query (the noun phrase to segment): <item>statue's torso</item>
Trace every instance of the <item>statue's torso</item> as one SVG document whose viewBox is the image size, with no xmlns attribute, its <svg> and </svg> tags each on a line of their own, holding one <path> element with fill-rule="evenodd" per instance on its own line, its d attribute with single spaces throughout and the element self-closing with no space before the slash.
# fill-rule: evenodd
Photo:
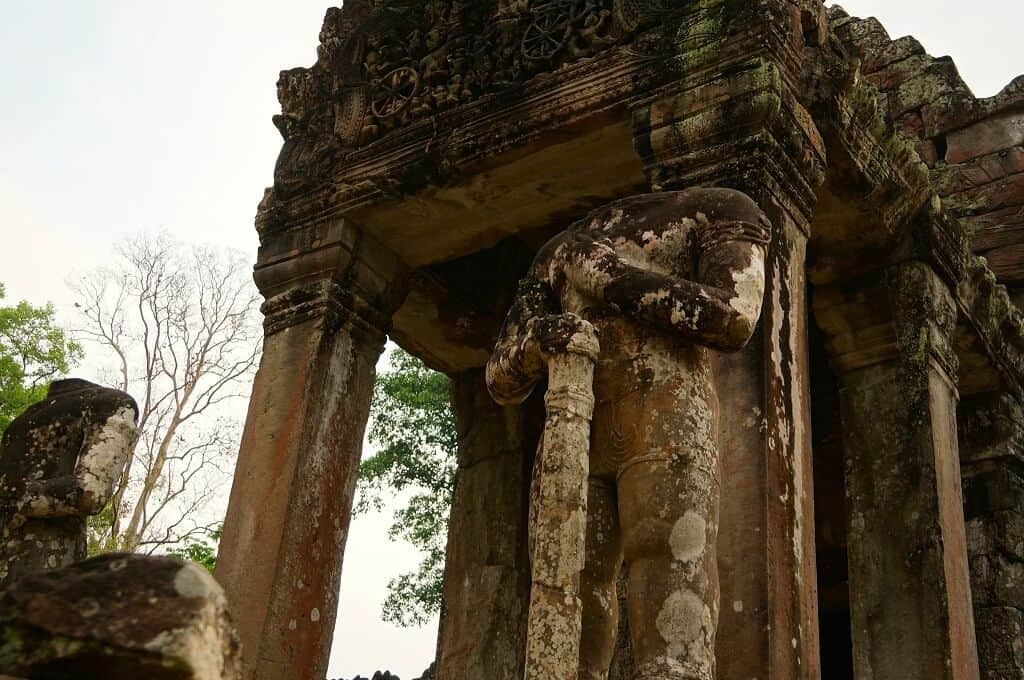
<svg viewBox="0 0 1024 680">
<path fill-rule="evenodd" d="M 69 411 L 61 405 L 56 405 L 47 400 L 30 407 L 23 415 L 13 421 L 5 432 L 0 448 L 0 504 L 6 510 L 25 491 L 25 483 L 73 475 L 78 456 L 83 444 L 85 433 L 83 414 Z"/>
<path fill-rule="evenodd" d="M 716 464 L 718 405 L 712 377 L 709 350 L 687 338 L 652 327 L 609 307 L 601 301 L 586 298 L 571 289 L 562 293 L 562 311 L 577 313 L 595 325 L 602 346 L 593 381 L 596 405 L 592 428 L 591 474 L 613 478 L 632 463 L 650 457 L 694 456 L 710 465 Z M 619 258 L 638 268 L 692 281 L 698 278 L 697 222 L 688 218 L 669 223 L 645 224 L 642 219 L 617 222 L 613 219 L 595 224 L 591 232 L 596 238 L 609 239 Z"/>
<path fill-rule="evenodd" d="M 10 424 L 0 442 L 0 575 L 0 583 L 25 575 L 68 565 L 86 556 L 86 516 L 80 515 L 29 518 L 14 523 L 16 506 L 25 494 L 27 485 L 32 482 L 52 484 L 56 481 L 67 487 L 75 485 L 76 467 L 89 439 L 102 424 L 121 407 L 137 408 L 127 394 L 93 385 L 86 388 L 47 398 L 32 406 Z"/>
</svg>

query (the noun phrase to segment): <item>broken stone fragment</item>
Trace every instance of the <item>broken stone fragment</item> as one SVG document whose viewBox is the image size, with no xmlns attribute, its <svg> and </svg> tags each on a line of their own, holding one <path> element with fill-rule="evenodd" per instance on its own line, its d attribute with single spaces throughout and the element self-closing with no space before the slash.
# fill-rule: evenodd
<svg viewBox="0 0 1024 680">
<path fill-rule="evenodd" d="M 65 568 L 20 579 L 0 595 L 0 673 L 19 678 L 133 680 L 237 680 L 240 676 L 240 647 L 233 628 L 222 589 L 202 567 L 169 558 L 110 553 Z"/>
</svg>

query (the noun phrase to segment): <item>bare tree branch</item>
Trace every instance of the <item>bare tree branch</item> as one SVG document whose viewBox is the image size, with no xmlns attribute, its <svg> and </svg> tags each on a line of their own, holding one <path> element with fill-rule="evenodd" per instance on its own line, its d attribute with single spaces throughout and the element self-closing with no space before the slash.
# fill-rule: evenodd
<svg viewBox="0 0 1024 680">
<path fill-rule="evenodd" d="M 236 451 L 240 423 L 222 416 L 232 403 L 243 403 L 261 351 L 261 333 L 256 319 L 259 302 L 245 257 L 205 247 L 187 249 L 164 233 L 128 239 L 117 250 L 117 264 L 82 277 L 74 286 L 83 323 L 74 332 L 81 342 L 103 348 L 110 356 L 113 365 L 106 375 L 119 387 L 136 395 L 140 408 L 140 432 L 137 447 L 116 487 L 111 506 L 112 519 L 107 543 L 128 550 L 155 550 L 212 528 L 198 519 L 225 479 L 226 464 Z"/>
</svg>

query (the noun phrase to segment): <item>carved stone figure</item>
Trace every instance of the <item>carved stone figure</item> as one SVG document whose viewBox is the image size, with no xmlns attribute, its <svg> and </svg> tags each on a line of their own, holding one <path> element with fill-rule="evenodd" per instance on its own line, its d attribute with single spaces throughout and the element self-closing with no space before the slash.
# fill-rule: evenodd
<svg viewBox="0 0 1024 680">
<path fill-rule="evenodd" d="M 54 381 L 44 400 L 30 407 L 9 425 L 0 444 L 0 521 L 3 533 L 0 551 L 0 586 L 26 575 L 67 566 L 86 557 L 86 518 L 102 511 L 109 499 L 115 482 L 121 475 L 128 455 L 136 440 L 138 409 L 133 399 L 126 393 L 77 379 Z"/>
<path fill-rule="evenodd" d="M 758 322 L 764 294 L 766 247 L 770 239 L 770 223 L 752 200 L 740 192 L 724 189 L 694 189 L 628 198 L 600 208 L 543 247 L 522 285 L 487 369 L 488 386 L 495 399 L 504 404 L 522 403 L 546 373 L 546 358 L 562 352 L 587 321 L 596 327 L 601 345 L 594 378 L 595 407 L 592 424 L 585 565 L 580 584 L 583 612 L 579 678 L 589 680 L 606 679 L 613 653 L 618 615 L 616 581 L 624 559 L 628 569 L 628 605 L 637 680 L 712 680 L 715 676 L 715 639 L 719 607 L 716 549 L 720 479 L 717 441 L 718 407 L 709 351 L 737 351 L 749 341 Z"/>
</svg>

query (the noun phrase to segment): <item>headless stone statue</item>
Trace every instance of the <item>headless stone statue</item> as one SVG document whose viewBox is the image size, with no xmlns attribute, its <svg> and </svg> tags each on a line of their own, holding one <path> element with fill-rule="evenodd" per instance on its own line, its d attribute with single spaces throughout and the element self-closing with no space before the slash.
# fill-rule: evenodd
<svg viewBox="0 0 1024 680">
<path fill-rule="evenodd" d="M 86 557 L 86 518 L 103 510 L 136 440 L 137 405 L 128 394 L 80 380 L 73 379 L 53 382 L 44 400 L 30 407 L 9 425 L 0 444 L 0 526 L 3 532 L 0 548 L 0 588 L 25 575 L 67 566 Z"/>
<path fill-rule="evenodd" d="M 520 404 L 545 375 L 547 358 L 564 351 L 584 319 L 596 327 L 601 347 L 594 376 L 595 407 L 591 430 L 585 565 L 580 584 L 583 613 L 579 679 L 606 680 L 614 651 L 618 613 L 616 582 L 623 560 L 627 567 L 627 601 L 637 680 L 714 680 L 719 594 L 716 551 L 719 497 L 718 402 L 711 370 L 710 350 L 737 351 L 749 341 L 759 320 L 764 293 L 766 248 L 771 236 L 768 220 L 747 195 L 727 189 L 696 189 L 628 198 L 595 211 L 542 248 L 511 309 L 486 375 L 491 393 L 502 404 Z"/>
</svg>

